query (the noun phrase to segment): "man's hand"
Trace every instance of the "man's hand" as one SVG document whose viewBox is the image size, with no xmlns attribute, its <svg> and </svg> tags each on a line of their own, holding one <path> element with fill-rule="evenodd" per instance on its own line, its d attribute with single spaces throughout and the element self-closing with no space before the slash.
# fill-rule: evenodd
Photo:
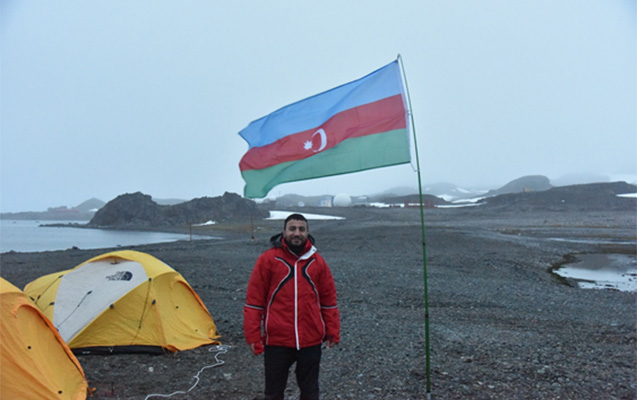
<svg viewBox="0 0 637 400">
<path fill-rule="evenodd" d="M 327 348 L 330 348 L 336 345 L 337 343 L 332 342 L 331 340 L 327 340 L 324 342 Z"/>
<path fill-rule="evenodd" d="M 264 348 L 262 344 L 263 343 L 258 342 L 256 343 L 252 343 L 249 345 L 252 351 L 255 355 L 258 355 L 264 352 Z"/>
</svg>

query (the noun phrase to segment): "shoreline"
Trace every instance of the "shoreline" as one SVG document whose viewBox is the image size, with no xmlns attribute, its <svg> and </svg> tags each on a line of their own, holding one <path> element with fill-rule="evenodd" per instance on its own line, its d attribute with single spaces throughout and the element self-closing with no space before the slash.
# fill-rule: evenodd
<svg viewBox="0 0 637 400">
<path fill-rule="evenodd" d="M 222 239 L 213 232 L 196 229 L 192 231 L 178 227 L 158 228 L 150 228 L 136 227 L 132 229 L 118 229 L 107 227 L 88 227 L 84 225 L 61 223 L 43 224 L 39 221 L 22 220 L 15 223 L 11 221 L 4 221 L 2 228 L 2 240 L 0 244 L 0 254 L 13 253 L 33 253 L 47 251 L 102 249 L 120 248 L 150 244 L 189 240 Z"/>
</svg>

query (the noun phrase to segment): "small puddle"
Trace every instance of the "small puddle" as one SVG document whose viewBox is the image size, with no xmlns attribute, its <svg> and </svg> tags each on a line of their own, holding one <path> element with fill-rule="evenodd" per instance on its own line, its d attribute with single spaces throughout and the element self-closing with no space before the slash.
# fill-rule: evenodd
<svg viewBox="0 0 637 400">
<path fill-rule="evenodd" d="M 575 261 L 567 264 L 563 264 L 558 268 L 553 270 L 553 273 L 562 277 L 574 280 L 578 283 L 579 287 L 587 289 L 611 289 L 629 292 L 637 292 L 637 259 L 636 255 L 595 253 L 597 254 L 579 254 L 575 255 Z"/>
</svg>

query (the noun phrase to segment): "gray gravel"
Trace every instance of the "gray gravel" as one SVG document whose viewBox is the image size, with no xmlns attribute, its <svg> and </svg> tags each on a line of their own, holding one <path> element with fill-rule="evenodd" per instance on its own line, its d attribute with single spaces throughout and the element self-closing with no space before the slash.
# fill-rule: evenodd
<svg viewBox="0 0 637 400">
<path fill-rule="evenodd" d="M 549 272 L 551 268 L 580 253 L 619 252 L 636 256 L 637 224 L 635 212 L 542 213 L 538 212 L 504 214 L 474 209 L 437 209 L 425 211 L 430 325 L 431 399 L 637 399 L 637 294 L 607 290 L 585 290 Z M 331 266 L 337 285 L 342 322 L 342 344 L 324 352 L 321 381 L 323 399 L 426 399 L 426 360 L 424 278 L 419 209 L 309 209 L 303 211 L 346 216 L 344 221 L 310 221 L 310 229 L 317 240 L 317 247 Z M 150 394 L 175 394 L 175 399 L 259 399 L 263 384 L 262 358 L 253 355 L 244 343 L 242 332 L 242 309 L 247 281 L 256 258 L 267 246 L 267 238 L 280 229 L 281 222 L 262 221 L 257 223 L 253 241 L 249 226 L 217 226 L 210 233 L 227 238 L 133 247 L 163 260 L 184 275 L 211 311 L 227 349 L 219 358 L 224 364 L 202 370 L 197 383 L 193 377 L 204 367 L 216 364 L 214 347 L 157 356 L 139 354 L 78 357 L 95 392 L 92 398 L 143 399 Z M 4 254 L 0 257 L 2 276 L 19 287 L 44 274 L 71 268 L 87 259 L 113 249 Z M 291 374 L 288 398 L 299 397 Z"/>
</svg>

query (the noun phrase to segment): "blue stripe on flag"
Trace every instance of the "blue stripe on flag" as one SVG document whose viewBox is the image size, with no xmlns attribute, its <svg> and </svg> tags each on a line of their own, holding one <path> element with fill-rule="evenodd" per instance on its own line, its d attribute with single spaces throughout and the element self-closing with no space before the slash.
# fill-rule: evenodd
<svg viewBox="0 0 637 400">
<path fill-rule="evenodd" d="M 404 93 L 398 62 L 397 60 L 359 79 L 283 107 L 272 113 L 252 122 L 238 134 L 248 142 L 249 148 L 265 146 L 291 134 L 318 127 L 337 113 L 391 96 Z"/>
</svg>

